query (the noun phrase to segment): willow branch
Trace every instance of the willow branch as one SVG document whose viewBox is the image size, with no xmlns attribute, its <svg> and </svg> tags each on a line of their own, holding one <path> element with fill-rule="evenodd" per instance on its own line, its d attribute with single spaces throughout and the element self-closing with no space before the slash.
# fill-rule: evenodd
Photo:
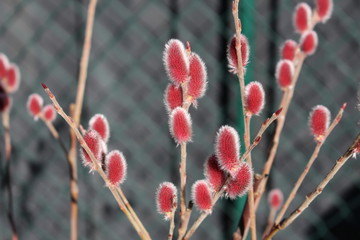
<svg viewBox="0 0 360 240">
<path fill-rule="evenodd" d="M 318 141 L 314 151 L 309 160 L 305 168 L 298 179 L 293 188 L 286 201 L 280 211 L 275 220 L 275 224 L 279 224 L 279 223 L 283 217 L 286 212 L 286 211 L 295 197 L 298 190 L 304 180 L 314 161 L 315 161 L 322 146 L 332 131 L 340 121 L 342 117 L 346 104 L 343 104 L 343 105 L 335 118 L 332 122 L 328 129 L 323 137 L 322 141 Z"/>
<path fill-rule="evenodd" d="M 285 219 L 279 224 L 274 227 L 270 233 L 265 239 L 268 240 L 272 239 L 277 233 L 279 231 L 289 226 L 295 219 L 299 217 L 308 206 L 314 201 L 317 196 L 319 196 L 330 181 L 353 154 L 359 151 L 360 139 L 360 134 L 358 134 L 356 138 L 346 152 L 337 160 L 335 164 L 330 171 L 317 187 L 316 187 L 314 191 L 308 194 L 305 199 L 295 211 L 293 211 L 289 217 Z"/>
<path fill-rule="evenodd" d="M 113 195 L 115 199 L 119 205 L 121 210 L 125 213 L 131 223 L 137 232 L 141 239 L 151 239 L 146 237 L 144 232 L 140 228 L 138 224 L 134 221 L 131 215 L 128 211 L 126 207 L 115 188 L 110 184 L 105 173 L 104 172 L 99 162 L 97 161 L 92 152 L 86 143 L 78 128 L 75 123 L 73 119 L 71 118 L 65 113 L 53 94 L 48 87 L 44 84 L 42 84 L 46 93 L 47 93 L 50 99 L 53 103 L 54 107 L 57 112 L 67 123 L 71 127 L 77 138 L 81 146 L 91 158 L 93 165 L 93 169 L 98 172 L 106 184 Z"/>
</svg>

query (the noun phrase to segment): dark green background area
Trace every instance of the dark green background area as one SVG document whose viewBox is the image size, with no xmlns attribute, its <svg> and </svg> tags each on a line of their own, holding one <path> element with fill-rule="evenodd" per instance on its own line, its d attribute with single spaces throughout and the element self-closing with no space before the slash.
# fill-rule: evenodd
<svg viewBox="0 0 360 240">
<path fill-rule="evenodd" d="M 213 151 L 216 132 L 222 124 L 229 124 L 242 132 L 239 88 L 236 76 L 227 72 L 226 45 L 234 33 L 230 1 L 218 0 L 99 0 L 96 16 L 82 122 L 86 128 L 88 119 L 96 113 L 103 113 L 108 117 L 111 127 L 110 150 L 120 149 L 128 160 L 128 177 L 122 188 L 154 239 L 165 239 L 169 226 L 156 211 L 154 197 L 157 186 L 163 181 L 171 181 L 178 185 L 178 167 L 180 151 L 170 137 L 166 111 L 163 105 L 163 93 L 168 81 L 162 62 L 162 52 L 165 44 L 171 37 L 190 42 L 193 51 L 199 54 L 207 65 L 209 85 L 205 97 L 199 100 L 199 108 L 190 110 L 193 122 L 193 141 L 188 147 L 188 197 L 192 183 L 203 178 L 203 162 Z M 40 93 L 49 104 L 39 83 L 44 82 L 50 87 L 66 110 L 75 99 L 79 61 L 82 47 L 87 0 L 3 0 L 0 4 L 0 50 L 20 66 L 22 77 L 20 90 L 13 96 L 14 104 L 11 115 L 12 121 L 13 153 L 12 166 L 15 215 L 21 239 L 69 239 L 69 202 L 68 169 L 62 152 L 42 122 L 34 122 L 26 110 L 27 96 L 34 92 Z M 269 183 L 271 188 L 278 187 L 288 194 L 315 146 L 307 125 L 308 112 L 318 103 L 327 106 L 334 116 L 344 101 L 348 103 L 343 119 L 325 144 L 318 159 L 290 209 L 294 209 L 322 179 L 336 160 L 346 149 L 358 132 L 360 115 L 356 107 L 360 73 L 358 65 L 360 59 L 359 0 L 335 1 L 334 15 L 326 24 L 318 24 L 319 45 L 316 54 L 306 59 L 285 126 L 275 164 Z M 292 12 L 298 0 L 273 0 L 265 1 L 241 0 L 241 16 L 244 34 L 250 39 L 251 55 L 245 81 L 259 81 L 264 85 L 266 96 L 266 109 L 252 121 L 252 133 L 256 132 L 265 118 L 277 110 L 281 94 L 273 76 L 280 44 L 288 38 L 299 39 L 292 26 Z M 345 231 L 356 240 L 360 225 L 356 219 L 360 206 L 359 160 L 350 160 L 320 196 L 292 226 L 280 233 L 276 239 L 344 239 L 341 234 Z M 136 239 L 136 234 L 97 175 L 90 174 L 79 163 L 79 239 Z M 234 202 L 222 201 L 194 235 L 194 239 L 231 239 L 223 236 L 235 230 L 241 210 L 241 200 Z M 273 128 L 271 127 L 253 154 L 254 170 L 259 173 L 266 158 Z M 5 213 L 6 197 L 1 189 L 0 198 L 0 239 L 9 239 L 10 233 Z M 265 226 L 268 210 L 265 195 L 257 215 L 259 237 Z M 64 141 L 68 144 L 68 128 L 62 119 L 58 118 L 55 123 Z M 0 150 L 3 154 L 3 141 L 0 137 Z M 5 162 L 1 153 L 2 170 Z M 313 0 L 308 0 L 309 5 L 314 6 Z M 193 219 L 199 213 L 195 209 Z"/>
</svg>

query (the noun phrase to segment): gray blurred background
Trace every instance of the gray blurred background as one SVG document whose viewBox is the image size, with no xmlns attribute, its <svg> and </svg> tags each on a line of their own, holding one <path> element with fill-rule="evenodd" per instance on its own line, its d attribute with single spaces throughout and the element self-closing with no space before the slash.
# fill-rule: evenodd
<svg viewBox="0 0 360 240">
<path fill-rule="evenodd" d="M 230 0 L 208 0 L 204 1 L 176 0 L 99 0 L 95 20 L 93 41 L 82 120 L 85 127 L 89 118 L 96 113 L 103 113 L 108 117 L 112 130 L 108 148 L 122 150 L 128 161 L 128 177 L 122 188 L 154 239 L 166 239 L 168 225 L 156 211 L 154 200 L 155 189 L 163 180 L 178 183 L 179 150 L 169 135 L 167 114 L 163 102 L 163 92 L 168 82 L 162 62 L 163 47 L 169 38 L 178 38 L 183 41 L 190 41 L 193 51 L 199 54 L 207 65 L 209 80 L 207 95 L 200 100 L 198 109 L 191 109 L 194 132 L 193 142 L 188 147 L 188 190 L 193 182 L 203 177 L 203 162 L 212 152 L 216 132 L 223 123 L 240 128 L 240 104 L 237 78 L 227 71 L 226 44 L 234 32 Z M 41 94 L 49 104 L 39 83 L 44 82 L 52 89 L 65 110 L 75 98 L 88 0 L 2 0 L 0 4 L 0 50 L 20 66 L 22 77 L 20 89 L 13 97 L 14 103 L 11 115 L 13 146 L 12 169 L 14 200 L 14 211 L 20 239 L 69 239 L 69 202 L 68 167 L 60 148 L 41 121 L 35 123 L 26 111 L 27 96 L 34 92 Z M 334 117 L 343 102 L 349 103 L 343 119 L 325 144 L 290 210 L 294 209 L 322 179 L 340 155 L 344 153 L 358 132 L 360 115 L 356 108 L 356 94 L 359 87 L 360 35 L 360 2 L 356 0 L 334 0 L 335 8 L 333 16 L 326 25 L 320 24 L 316 27 L 320 43 L 316 54 L 306 59 L 285 126 L 269 186 L 281 188 L 286 196 L 305 165 L 315 146 L 307 125 L 308 112 L 317 104 L 328 106 Z M 241 0 L 241 8 L 244 33 L 248 36 L 252 50 L 246 81 L 258 80 L 265 86 L 267 105 L 261 116 L 255 119 L 252 125 L 254 134 L 263 120 L 278 108 L 281 92 L 274 81 L 274 68 L 278 59 L 279 46 L 288 38 L 299 40 L 292 27 L 292 12 L 299 0 L 271 0 L 265 1 Z M 358 217 L 360 213 L 360 162 L 352 158 L 339 173 L 320 196 L 291 227 L 279 233 L 276 239 L 360 239 Z M 136 233 L 97 174 L 91 174 L 79 164 L 79 239 L 138 239 Z M 194 235 L 193 239 L 230 239 L 229 234 L 238 223 L 241 204 L 222 200 Z M 252 156 L 256 172 L 261 171 L 274 127 L 270 129 Z M 6 195 L 3 187 L 0 193 L 0 239 L 9 239 L 11 232 L 6 216 Z M 264 199 L 257 215 L 259 235 L 263 231 L 269 209 Z M 68 127 L 59 116 L 55 124 L 65 142 L 68 143 Z M 3 141 L 1 137 L 1 177 L 4 172 Z M 199 213 L 195 209 L 193 218 Z M 314 1 L 306 0 L 312 6 Z"/>
</svg>

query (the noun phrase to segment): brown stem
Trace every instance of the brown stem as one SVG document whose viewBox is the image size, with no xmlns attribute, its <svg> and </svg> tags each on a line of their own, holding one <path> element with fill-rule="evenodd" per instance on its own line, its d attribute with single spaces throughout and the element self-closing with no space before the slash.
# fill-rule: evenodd
<svg viewBox="0 0 360 240">
<path fill-rule="evenodd" d="M 17 229 L 14 217 L 13 208 L 13 197 L 11 179 L 11 155 L 12 147 L 11 143 L 10 124 L 10 109 L 6 109 L 2 114 L 2 123 L 4 130 L 5 154 L 6 166 L 5 171 L 5 175 L 4 179 L 8 193 L 8 212 L 7 214 L 8 218 L 12 231 L 12 240 L 18 240 L 18 236 Z"/>
<path fill-rule="evenodd" d="M 272 239 L 277 233 L 279 231 L 287 227 L 301 214 L 302 214 L 305 209 L 314 201 L 317 196 L 319 196 L 330 181 L 347 161 L 357 150 L 360 143 L 360 134 L 358 134 L 356 138 L 346 152 L 337 160 L 335 164 L 330 171 L 317 187 L 316 187 L 314 191 L 308 194 L 305 199 L 296 210 L 291 213 L 289 217 L 281 221 L 281 223 L 274 226 L 269 235 L 264 239 L 268 240 Z"/>
<path fill-rule="evenodd" d="M 275 224 L 279 224 L 281 220 L 286 212 L 286 211 L 295 197 L 298 190 L 311 167 L 313 163 L 316 159 L 324 142 L 325 142 L 327 138 L 332 131 L 340 121 L 346 104 L 344 104 L 333 121 L 332 122 L 322 139 L 322 141 L 318 141 L 316 146 L 305 168 L 298 179 L 287 199 L 280 211 L 275 220 Z"/>
<path fill-rule="evenodd" d="M 271 207 L 270 210 L 268 219 L 266 227 L 263 234 L 263 238 L 270 232 L 272 227 L 274 223 L 274 219 L 276 214 L 276 209 Z"/>
<path fill-rule="evenodd" d="M 175 200 L 175 197 L 174 199 L 171 213 L 170 222 L 168 237 L 168 240 L 172 240 L 173 238 L 173 234 L 175 227 L 175 213 L 177 208 L 177 204 Z"/>
<path fill-rule="evenodd" d="M 57 112 L 67 123 L 71 127 L 75 134 L 81 146 L 91 158 L 93 165 L 93 169 L 98 172 L 112 193 L 115 199 L 118 203 L 121 209 L 127 216 L 140 237 L 143 239 L 148 239 L 140 229 L 138 225 L 133 220 L 131 216 L 126 213 L 127 209 L 117 192 L 111 185 L 108 180 L 106 175 L 103 170 L 99 162 L 97 161 L 92 152 L 86 143 L 78 128 L 75 123 L 73 119 L 71 118 L 65 113 L 53 94 L 48 87 L 44 84 L 42 84 L 46 93 L 47 93 L 50 99 L 53 103 L 54 107 Z"/>
</svg>

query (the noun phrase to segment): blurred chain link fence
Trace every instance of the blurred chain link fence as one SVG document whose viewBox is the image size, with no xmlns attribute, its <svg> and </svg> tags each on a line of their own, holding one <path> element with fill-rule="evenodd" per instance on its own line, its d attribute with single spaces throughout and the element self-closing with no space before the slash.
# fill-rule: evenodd
<svg viewBox="0 0 360 240">
<path fill-rule="evenodd" d="M 176 0 L 100 0 L 97 7 L 82 123 L 87 128 L 87 120 L 96 113 L 104 113 L 108 118 L 112 129 L 109 148 L 123 151 L 128 161 L 128 178 L 122 188 L 154 239 L 166 239 L 168 225 L 156 212 L 154 196 L 158 184 L 163 181 L 178 183 L 179 150 L 169 136 L 166 111 L 163 105 L 163 92 L 168 82 L 162 62 L 163 47 L 169 38 L 175 37 L 191 43 L 192 49 L 202 57 L 208 68 L 209 83 L 206 96 L 200 100 L 198 109 L 191 109 L 194 127 L 193 143 L 188 146 L 188 197 L 191 183 L 203 177 L 203 162 L 212 152 L 216 132 L 223 123 L 239 127 L 240 105 L 237 78 L 226 71 L 226 44 L 234 32 L 230 1 L 210 0 L 204 1 Z M 49 104 L 39 83 L 44 82 L 52 89 L 66 111 L 75 98 L 87 7 L 88 1 L 72 0 L 57 1 L 39 0 L 3 0 L 0 5 L 0 50 L 20 66 L 22 77 L 21 87 L 14 97 L 14 103 L 11 115 L 13 146 L 12 166 L 15 216 L 21 239 L 67 239 L 70 235 L 68 169 L 62 152 L 42 122 L 35 122 L 28 114 L 25 106 L 28 95 L 34 92 L 40 93 Z M 316 54 L 306 60 L 288 116 L 269 186 L 281 188 L 287 196 L 315 146 L 307 126 L 308 112 L 317 104 L 327 105 L 334 116 L 343 102 L 348 102 L 348 107 L 342 121 L 327 141 L 291 207 L 295 208 L 322 179 L 340 155 L 347 149 L 358 130 L 359 113 L 356 109 L 356 92 L 359 87 L 360 31 L 358 26 L 360 2 L 355 0 L 335 1 L 334 15 L 326 25 L 320 24 L 316 27 L 320 43 Z M 267 109 L 252 124 L 255 133 L 265 118 L 278 108 L 281 93 L 274 80 L 274 67 L 278 58 L 278 47 L 287 38 L 299 39 L 292 29 L 292 12 L 298 1 L 285 1 L 275 0 L 263 1 L 241 0 L 244 33 L 248 35 L 252 49 L 251 62 L 247 75 L 247 81 L 256 80 L 263 83 L 267 94 Z M 343 239 L 358 239 L 360 196 L 359 160 L 351 160 L 322 194 L 293 225 L 279 234 L 276 239 Z M 135 239 L 136 234 L 97 175 L 88 174 L 88 170 L 79 166 L 79 239 Z M 222 201 L 194 235 L 194 239 L 231 239 L 225 234 L 238 220 L 236 205 Z M 9 239 L 10 230 L 6 216 L 6 197 L 2 189 L 0 196 L 0 239 Z M 253 155 L 256 171 L 260 172 L 267 153 L 272 127 Z M 269 211 L 264 199 L 257 215 L 259 231 L 263 228 Z M 60 116 L 55 124 L 64 140 L 68 143 L 68 128 Z M 195 209 L 192 220 L 199 213 Z M 313 6 L 314 1 L 306 1 Z"/>
</svg>

